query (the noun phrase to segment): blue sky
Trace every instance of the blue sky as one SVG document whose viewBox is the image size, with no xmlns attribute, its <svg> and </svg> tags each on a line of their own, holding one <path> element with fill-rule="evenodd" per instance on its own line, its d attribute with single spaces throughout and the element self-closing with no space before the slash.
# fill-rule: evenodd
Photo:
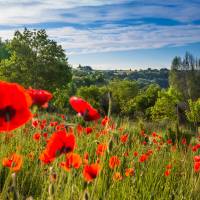
<svg viewBox="0 0 200 200">
<path fill-rule="evenodd" d="M 10 0 L 4 1 L 0 0 L 0 37 L 4 39 L 11 38 L 15 30 L 23 30 L 24 27 L 40 29 L 45 28 L 49 36 L 63 46 L 69 59 L 69 63 L 76 67 L 79 64 L 91 66 L 98 69 L 133 69 L 170 67 L 171 60 L 175 55 L 183 56 L 186 51 L 192 52 L 195 56 L 200 57 L 200 0 L 170 0 L 166 1 L 158 0 L 57 0 Z"/>
</svg>

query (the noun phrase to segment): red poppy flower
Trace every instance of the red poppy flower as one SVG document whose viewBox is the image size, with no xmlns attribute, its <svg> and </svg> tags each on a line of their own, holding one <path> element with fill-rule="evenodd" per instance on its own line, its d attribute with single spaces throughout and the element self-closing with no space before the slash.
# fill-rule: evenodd
<svg viewBox="0 0 200 200">
<path fill-rule="evenodd" d="M 108 116 L 105 116 L 102 120 L 101 122 L 102 126 L 105 126 L 109 123 L 110 119 L 109 120 Z"/>
<path fill-rule="evenodd" d="M 73 153 L 68 153 L 66 156 L 66 162 L 62 162 L 61 166 L 67 171 L 70 171 L 71 168 L 75 168 L 76 169 L 80 168 L 81 164 L 82 164 L 82 160 L 79 154 Z"/>
<path fill-rule="evenodd" d="M 194 170 L 195 172 L 199 172 L 200 170 L 200 162 L 195 162 L 194 165 Z"/>
<path fill-rule="evenodd" d="M 46 132 L 42 134 L 44 138 L 48 138 L 48 133 Z"/>
<path fill-rule="evenodd" d="M 33 121 L 32 122 L 32 126 L 35 128 L 37 128 L 39 124 L 39 120 L 35 120 Z"/>
<path fill-rule="evenodd" d="M 132 154 L 136 157 L 138 156 L 138 152 L 136 151 Z"/>
<path fill-rule="evenodd" d="M 40 158 L 44 163 L 48 163 L 52 162 L 55 158 L 63 153 L 68 153 L 73 151 L 75 147 L 76 143 L 75 142 L 75 138 L 74 134 L 70 133 L 65 132 L 67 131 L 61 130 L 63 131 L 60 131 L 53 133 L 49 140 L 48 140 L 46 148 L 41 155 Z"/>
<path fill-rule="evenodd" d="M 167 142 L 167 144 L 173 144 L 172 139 L 168 139 Z"/>
<path fill-rule="evenodd" d="M 167 169 L 164 174 L 165 174 L 166 177 L 170 175 L 171 171 L 168 169 Z"/>
<path fill-rule="evenodd" d="M 120 139 L 122 143 L 126 143 L 128 139 L 128 134 L 125 134 L 121 136 Z"/>
<path fill-rule="evenodd" d="M 157 137 L 158 136 L 156 132 L 153 132 L 152 135 L 152 137 Z"/>
<path fill-rule="evenodd" d="M 116 156 L 112 156 L 109 161 L 109 166 L 112 170 L 113 169 L 116 167 L 120 165 L 120 161 L 118 157 Z"/>
<path fill-rule="evenodd" d="M 186 138 L 182 138 L 182 144 L 185 145 L 187 144 L 187 142 Z"/>
<path fill-rule="evenodd" d="M 200 155 L 198 156 L 194 156 L 194 161 L 196 162 L 200 162 Z"/>
<path fill-rule="evenodd" d="M 172 164 L 168 164 L 166 167 L 166 169 L 172 169 Z"/>
<path fill-rule="evenodd" d="M 48 102 L 52 99 L 53 95 L 49 92 L 45 90 L 40 90 L 30 88 L 26 90 L 28 91 L 27 92 L 31 97 L 33 101 L 33 104 L 44 107 L 46 107 L 44 108 L 48 107 Z"/>
<path fill-rule="evenodd" d="M 125 174 L 128 178 L 128 176 L 133 176 L 134 174 L 134 169 L 132 168 L 128 168 L 126 169 L 125 170 Z"/>
<path fill-rule="evenodd" d="M 16 172 L 20 170 L 21 169 L 23 160 L 22 161 L 22 156 L 15 153 L 13 154 L 12 155 L 8 157 L 3 159 L 2 163 L 4 167 L 9 167 L 12 171 Z"/>
<path fill-rule="evenodd" d="M 100 117 L 100 115 L 97 110 L 92 107 L 89 103 L 82 99 L 77 97 L 71 97 L 69 101 L 69 102 L 72 107 L 76 112 L 81 114 L 81 115 L 84 119 L 85 121 L 89 121 L 98 120 Z"/>
<path fill-rule="evenodd" d="M 33 135 L 33 139 L 36 141 L 39 141 L 41 137 L 41 134 L 40 133 L 36 133 Z"/>
<path fill-rule="evenodd" d="M 79 124 L 78 124 L 76 128 L 76 130 L 79 136 L 80 135 L 81 135 L 84 129 L 84 127 Z"/>
<path fill-rule="evenodd" d="M 95 163 L 94 164 L 88 165 L 85 166 L 83 170 L 83 174 L 85 181 L 90 182 L 94 180 L 98 175 L 100 171 L 101 168 L 99 164 Z"/>
<path fill-rule="evenodd" d="M 148 158 L 149 157 L 145 154 L 142 154 L 139 159 L 139 162 L 145 162 Z"/>
<path fill-rule="evenodd" d="M 5 131 L 10 131 L 15 129 L 21 126 L 31 119 L 32 115 L 29 109 L 32 103 L 31 97 L 25 92 L 24 88 L 19 85 L 15 83 L 9 83 L 1 81 L 0 82 L 0 132 Z"/>
<path fill-rule="evenodd" d="M 96 153 L 98 156 L 102 156 L 107 149 L 107 145 L 105 144 L 98 144 L 97 148 Z"/>
<path fill-rule="evenodd" d="M 92 133 L 93 129 L 91 127 L 87 127 L 86 126 L 85 131 L 87 135 L 91 133 Z"/>
</svg>

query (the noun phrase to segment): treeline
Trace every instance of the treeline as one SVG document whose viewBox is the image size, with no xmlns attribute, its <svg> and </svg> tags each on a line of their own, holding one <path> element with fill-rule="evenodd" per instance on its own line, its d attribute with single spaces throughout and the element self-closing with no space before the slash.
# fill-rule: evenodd
<svg viewBox="0 0 200 200">
<path fill-rule="evenodd" d="M 112 101 L 111 109 L 112 115 L 125 116 L 135 119 L 139 118 L 150 121 L 162 121 L 182 123 L 193 123 L 197 127 L 200 122 L 200 59 L 194 57 L 187 52 L 183 58 L 177 57 L 174 58 L 171 65 L 171 70 L 165 69 L 156 70 L 152 69 L 134 71 L 130 70 L 94 70 L 88 66 L 85 67 L 80 65 L 76 70 L 69 65 L 64 49 L 54 41 L 48 38 L 45 30 L 38 30 L 31 31 L 26 29 L 22 32 L 16 31 L 13 38 L 5 42 L 0 41 L 0 79 L 12 82 L 17 82 L 23 85 L 27 88 L 32 87 L 39 89 L 47 89 L 54 93 L 54 98 L 48 110 L 71 113 L 68 103 L 69 97 L 75 95 L 82 97 L 87 100 L 105 116 L 108 111 L 108 101 L 110 96 Z"/>
<path fill-rule="evenodd" d="M 153 69 L 149 68 L 145 70 L 97 70 L 93 70 L 92 67 L 88 66 L 83 66 L 79 65 L 78 69 L 73 69 L 73 80 L 76 84 L 78 86 L 102 85 L 108 84 L 109 81 L 116 80 L 132 80 L 137 81 L 141 88 L 149 85 L 150 84 L 157 84 L 162 88 L 167 88 L 169 85 L 168 81 L 169 75 L 169 70 L 165 68 L 161 69 Z"/>
</svg>

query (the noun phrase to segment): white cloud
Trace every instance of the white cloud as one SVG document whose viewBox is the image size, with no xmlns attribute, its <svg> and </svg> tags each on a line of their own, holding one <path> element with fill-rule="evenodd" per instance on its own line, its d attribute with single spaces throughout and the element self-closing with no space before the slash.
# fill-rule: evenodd
<svg viewBox="0 0 200 200">
<path fill-rule="evenodd" d="M 8 0 L 6 1 L 0 0 L 0 25 L 18 25 L 38 23 L 52 22 L 56 22 L 58 21 L 63 22 L 84 24 L 96 21 L 97 20 L 102 20 L 106 22 L 109 22 L 113 20 L 130 19 L 136 19 L 146 17 L 154 17 L 167 18 L 184 22 L 188 22 L 200 19 L 199 10 L 199 2 L 194 0 L 191 1 L 187 0 L 170 0 L 166 1 L 156 0 L 147 0 L 149 1 L 141 0 L 61 0 L 57 1 L 53 0 Z M 132 2 L 132 5 L 119 5 L 120 3 L 124 3 L 128 3 Z M 62 14 L 68 14 L 67 17 Z M 70 18 L 70 14 L 72 15 Z"/>
<path fill-rule="evenodd" d="M 53 0 L 18 0 L 20 1 L 14 0 L 10 0 L 4 1 L 0 0 L 0 25 L 7 25 L 28 24 L 57 21 L 65 21 L 65 17 L 61 16 L 64 12 L 64 10 L 84 6 L 96 6 L 114 4 L 117 2 L 113 0 L 78 0 L 80 1 L 74 0 L 61 0 L 57 1 Z M 118 0 L 117 3 L 124 2 L 128 2 L 128 0 Z"/>
<path fill-rule="evenodd" d="M 61 0 L 57 1 L 53 0 L 8 0 L 6 1 L 0 0 L 0 36 L 4 39 L 8 39 L 12 37 L 15 30 L 18 29 L 22 30 L 22 25 L 27 24 L 54 22 L 61 21 L 59 22 L 77 23 L 77 25 L 86 25 L 86 29 L 71 26 L 59 28 L 46 29 L 49 36 L 54 39 L 65 48 L 68 54 L 78 54 L 98 52 L 120 51 L 125 50 L 156 48 L 167 46 L 172 46 L 183 45 L 191 43 L 200 42 L 200 25 L 192 25 L 191 21 L 200 19 L 198 3 L 198 0 L 172 0 L 164 1 L 148 0 L 148 4 L 145 0 L 79 0 Z M 184 23 L 183 25 L 169 26 L 164 26 L 152 24 L 141 24 L 129 25 L 117 23 L 118 20 L 123 20 L 130 19 L 139 21 L 143 18 L 149 18 L 149 17 L 173 19 Z M 101 27 L 87 27 L 88 23 L 94 23 L 99 20 L 103 22 Z M 133 6 L 121 5 L 117 5 L 121 2 L 135 2 Z M 6 29 L 2 25 L 11 27 Z M 62 14 L 68 14 L 66 17 Z"/>
<path fill-rule="evenodd" d="M 200 40 L 200 25 L 159 26 L 153 25 L 140 25 L 124 27 L 120 27 L 112 25 L 108 26 L 86 30 L 81 30 L 70 27 L 57 28 L 47 29 L 47 34 L 53 39 L 63 46 L 66 51 L 68 55 L 71 54 L 79 54 L 101 52 L 106 52 L 128 50 L 140 49 L 157 48 L 168 46 L 179 46 L 192 43 L 199 42 Z M 14 30 L 0 30 L 0 36 L 4 39 L 13 37 Z"/>
<path fill-rule="evenodd" d="M 200 26 L 189 25 L 175 26 L 170 27 L 168 26 L 144 25 L 136 25 L 138 26 L 121 27 L 107 26 L 101 29 L 79 30 L 73 28 L 65 27 L 66 28 L 51 29 L 47 30 L 49 35 L 61 44 L 66 50 L 68 54 L 94 53 L 95 52 L 105 52 L 127 50 L 157 48 L 168 46 L 178 46 L 198 42 L 200 41 Z"/>
</svg>

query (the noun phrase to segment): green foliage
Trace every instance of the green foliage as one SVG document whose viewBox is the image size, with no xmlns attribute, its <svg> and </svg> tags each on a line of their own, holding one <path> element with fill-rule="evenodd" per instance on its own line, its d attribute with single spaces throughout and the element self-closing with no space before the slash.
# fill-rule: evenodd
<svg viewBox="0 0 200 200">
<path fill-rule="evenodd" d="M 122 81 L 118 80 L 114 80 L 116 81 L 111 81 L 109 85 L 109 88 L 111 92 L 112 100 L 112 105 L 113 105 L 112 109 L 114 113 L 125 112 L 126 112 L 126 106 L 131 99 L 133 99 L 138 93 L 139 89 L 138 85 L 136 81 L 132 81 L 124 80 Z"/>
<path fill-rule="evenodd" d="M 1 61 L 1 60 L 9 58 L 9 56 L 10 56 L 7 48 L 6 47 L 7 42 L 3 42 L 0 37 L 0 63 Z"/>
<path fill-rule="evenodd" d="M 150 117 L 150 107 L 154 106 L 156 100 L 158 96 L 158 92 L 161 90 L 159 86 L 155 84 L 152 84 L 147 87 L 147 88 L 140 91 L 138 95 L 137 95 L 133 98 L 127 102 L 126 106 L 124 106 L 124 110 L 122 111 L 128 115 L 138 117 L 136 116 L 140 116 L 145 117 L 149 119 Z"/>
<path fill-rule="evenodd" d="M 76 90 L 74 87 L 75 86 L 71 83 L 67 84 L 68 85 L 61 87 L 63 88 L 58 88 L 54 91 L 53 95 L 54 97 L 51 104 L 59 111 L 64 113 L 69 112 L 69 101 L 70 97 L 74 95 Z"/>
<path fill-rule="evenodd" d="M 159 70 L 157 69 L 152 69 L 150 68 L 146 70 L 116 70 L 94 70 L 89 66 L 82 66 L 80 65 L 77 69 L 73 69 L 73 80 L 77 86 L 78 87 L 82 86 L 99 85 L 107 85 L 109 81 L 118 80 L 125 80 L 136 81 L 139 83 L 139 87 L 142 88 L 147 86 L 151 84 L 157 84 L 162 88 L 167 88 L 168 86 L 168 80 L 169 70 L 164 68 Z"/>
<path fill-rule="evenodd" d="M 56 43 L 55 41 L 48 39 L 48 35 L 47 35 L 45 30 L 31 31 L 25 28 L 23 32 L 16 31 L 12 40 L 8 42 L 7 47 L 10 53 L 10 57 L 1 61 L 0 72 L 0 78 L 12 82 L 17 82 L 27 87 L 32 86 L 30 87 L 45 89 L 53 91 L 57 88 L 61 88 L 62 86 L 67 84 L 71 79 L 71 69 L 69 65 L 64 51 L 61 46 Z"/>
<path fill-rule="evenodd" d="M 200 97 L 200 59 L 194 59 L 194 58 L 191 54 L 187 53 L 186 53 L 184 58 L 182 59 L 179 57 L 175 57 L 172 62 L 170 74 L 169 79 L 171 87 L 172 86 L 178 90 L 180 92 L 181 92 L 186 102 L 189 98 L 195 100 Z"/>
<path fill-rule="evenodd" d="M 153 120 L 158 121 L 162 120 L 175 121 L 177 120 L 177 105 L 181 100 L 182 98 L 180 93 L 175 89 L 171 87 L 167 90 L 163 90 L 158 93 L 158 97 L 156 102 L 154 106 L 151 109 L 151 116 Z"/>
<path fill-rule="evenodd" d="M 79 96 L 91 103 L 91 105 L 100 110 L 101 110 L 105 111 L 104 107 L 107 105 L 104 105 L 109 103 L 107 102 L 103 102 L 104 99 L 106 94 L 108 93 L 108 89 L 106 89 L 106 87 L 89 86 L 89 87 L 84 86 L 79 88 L 78 88 L 77 92 L 77 96 Z"/>
<path fill-rule="evenodd" d="M 186 114 L 188 121 L 195 123 L 200 123 L 200 97 L 198 100 L 194 101 L 193 102 L 190 98 L 189 103 L 189 111 L 186 111 Z"/>
</svg>

